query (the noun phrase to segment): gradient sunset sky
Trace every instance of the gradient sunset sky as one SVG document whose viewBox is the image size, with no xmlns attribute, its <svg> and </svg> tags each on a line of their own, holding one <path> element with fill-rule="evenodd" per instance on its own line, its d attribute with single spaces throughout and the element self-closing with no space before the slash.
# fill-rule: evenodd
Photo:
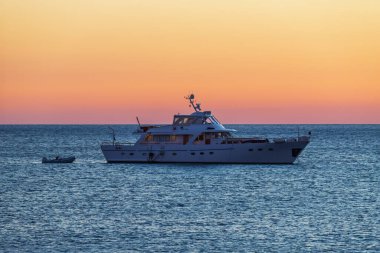
<svg viewBox="0 0 380 253">
<path fill-rule="evenodd" d="M 183 97 L 193 91 L 205 110 L 211 110 L 224 123 L 380 123 L 380 0 L 220 0 L 216 1 L 196 0 L 145 0 L 0 0 L 0 124 L 55 123 L 75 124 L 88 123 L 135 123 L 135 116 L 139 116 L 142 123 L 169 123 L 175 113 L 191 113 Z"/>
</svg>

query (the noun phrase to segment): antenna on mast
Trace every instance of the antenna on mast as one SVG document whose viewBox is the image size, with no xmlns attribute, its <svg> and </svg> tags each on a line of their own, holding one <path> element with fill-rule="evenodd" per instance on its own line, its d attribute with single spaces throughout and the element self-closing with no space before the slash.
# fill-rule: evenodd
<svg viewBox="0 0 380 253">
<path fill-rule="evenodd" d="M 201 111 L 200 104 L 201 103 L 195 103 L 194 98 L 195 100 L 195 98 L 194 94 L 190 94 L 189 96 L 185 97 L 185 99 L 189 100 L 190 104 L 196 112 L 200 112 Z"/>
</svg>

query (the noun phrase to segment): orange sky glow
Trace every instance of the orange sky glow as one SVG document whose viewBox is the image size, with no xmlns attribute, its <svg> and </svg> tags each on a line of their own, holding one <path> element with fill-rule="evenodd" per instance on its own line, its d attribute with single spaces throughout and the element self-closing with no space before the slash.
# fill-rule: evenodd
<svg viewBox="0 0 380 253">
<path fill-rule="evenodd" d="M 142 123 L 170 123 L 173 114 L 192 112 L 183 97 L 193 91 L 204 109 L 212 111 L 223 123 L 380 123 L 380 0 L 319 0 L 315 1 L 295 0 L 244 0 L 238 1 L 170 0 L 0 0 L 0 124 L 98 124 L 135 123 L 135 116 L 139 116 Z"/>
</svg>

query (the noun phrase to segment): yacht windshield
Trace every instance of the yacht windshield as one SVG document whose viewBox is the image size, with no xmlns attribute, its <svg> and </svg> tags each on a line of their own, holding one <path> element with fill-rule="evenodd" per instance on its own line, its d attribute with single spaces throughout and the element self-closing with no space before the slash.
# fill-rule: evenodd
<svg viewBox="0 0 380 253">
<path fill-rule="evenodd" d="M 203 120 L 203 118 L 201 117 L 183 116 L 175 116 L 173 121 L 173 125 L 183 125 L 198 124 L 202 124 Z"/>
<path fill-rule="evenodd" d="M 201 124 L 215 124 L 220 125 L 219 121 L 213 116 L 190 116 L 176 115 L 178 116 L 174 116 L 173 125 L 182 125 Z"/>
</svg>

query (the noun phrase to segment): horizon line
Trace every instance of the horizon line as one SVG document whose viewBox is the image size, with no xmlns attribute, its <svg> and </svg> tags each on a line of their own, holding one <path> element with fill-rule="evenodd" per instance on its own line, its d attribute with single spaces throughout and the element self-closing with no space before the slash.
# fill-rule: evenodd
<svg viewBox="0 0 380 253">
<path fill-rule="evenodd" d="M 223 123 L 223 125 L 380 125 L 380 123 Z M 140 125 L 136 123 L 0 123 L 0 126 L 19 125 L 71 125 Z M 163 124 L 141 124 L 142 126 L 147 125 L 171 125 L 169 124 L 161 123 Z"/>
</svg>

